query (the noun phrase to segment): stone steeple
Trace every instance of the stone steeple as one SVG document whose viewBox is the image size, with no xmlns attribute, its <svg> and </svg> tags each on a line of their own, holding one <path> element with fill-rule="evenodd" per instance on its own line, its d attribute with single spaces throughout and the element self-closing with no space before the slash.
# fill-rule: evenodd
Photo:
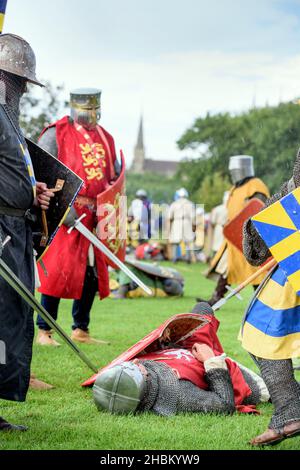
<svg viewBox="0 0 300 470">
<path fill-rule="evenodd" d="M 137 142 L 134 151 L 134 157 L 131 169 L 131 172 L 140 174 L 144 173 L 145 168 L 145 157 L 146 159 L 144 143 L 143 120 L 143 116 L 141 116 L 138 134 Z"/>
</svg>

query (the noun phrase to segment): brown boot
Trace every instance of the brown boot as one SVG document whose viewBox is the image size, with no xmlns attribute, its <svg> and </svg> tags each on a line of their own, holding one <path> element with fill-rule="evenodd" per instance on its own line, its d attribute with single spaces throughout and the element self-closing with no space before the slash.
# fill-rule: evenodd
<svg viewBox="0 0 300 470">
<path fill-rule="evenodd" d="M 109 342 L 95 339 L 90 336 L 89 331 L 85 331 L 78 328 L 74 330 L 73 331 L 71 337 L 72 340 L 80 343 L 91 344 L 110 344 Z"/>
<path fill-rule="evenodd" d="M 52 346 L 56 347 L 60 346 L 60 343 L 59 343 L 52 338 L 53 332 L 40 329 L 39 328 L 36 341 L 36 345 L 37 344 L 44 346 Z"/>
<path fill-rule="evenodd" d="M 31 374 L 30 379 L 30 383 L 29 385 L 31 389 L 43 391 L 45 390 L 49 390 L 54 388 L 53 386 L 42 381 L 36 378 L 37 377 L 33 374 Z"/>
</svg>

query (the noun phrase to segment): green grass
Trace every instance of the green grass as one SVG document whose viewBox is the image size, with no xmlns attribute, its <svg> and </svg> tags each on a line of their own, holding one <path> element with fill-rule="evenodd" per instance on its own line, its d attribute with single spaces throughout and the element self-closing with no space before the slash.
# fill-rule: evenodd
<svg viewBox="0 0 300 470">
<path fill-rule="evenodd" d="M 91 389 L 82 389 L 79 384 L 92 374 L 65 344 L 58 349 L 35 346 L 33 356 L 32 370 L 40 378 L 56 386 L 54 390 L 44 392 L 30 391 L 25 405 L 0 401 L 0 414 L 13 422 L 27 425 L 30 429 L 26 433 L 1 435 L 0 449 L 38 450 L 53 449 L 144 450 L 233 449 L 251 449 L 247 442 L 267 427 L 273 408 L 271 404 L 260 406 L 261 416 L 243 415 L 225 416 L 192 414 L 180 415 L 169 418 L 158 417 L 151 414 L 136 416 L 115 416 L 98 412 L 92 400 Z M 103 366 L 159 325 L 167 318 L 177 313 L 188 312 L 194 304 L 197 294 L 208 298 L 214 287 L 214 283 L 202 277 L 203 265 L 188 266 L 181 263 L 178 267 L 184 275 L 186 282 L 185 297 L 180 299 L 143 299 L 116 301 L 110 299 L 100 302 L 96 299 L 92 314 L 91 331 L 94 336 L 111 342 L 110 346 L 82 346 L 82 348 L 99 367 Z M 227 353 L 248 366 L 254 368 L 252 361 L 239 344 L 237 337 L 244 309 L 252 293 L 250 288 L 243 293 L 244 301 L 232 300 L 217 315 L 221 321 L 220 338 Z M 59 321 L 66 331 L 70 331 L 71 321 L 71 301 L 63 301 L 60 308 Z M 300 437 L 283 441 L 275 449 L 300 449 Z"/>
</svg>

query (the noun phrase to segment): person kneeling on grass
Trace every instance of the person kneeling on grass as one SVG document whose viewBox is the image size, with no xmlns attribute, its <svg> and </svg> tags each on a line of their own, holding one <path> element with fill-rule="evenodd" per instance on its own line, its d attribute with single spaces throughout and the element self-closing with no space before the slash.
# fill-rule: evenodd
<svg viewBox="0 0 300 470">
<path fill-rule="evenodd" d="M 180 412 L 192 412 L 232 414 L 236 411 L 250 413 L 257 412 L 255 405 L 269 400 L 269 394 L 263 381 L 258 375 L 226 357 L 217 336 L 217 330 L 220 322 L 215 318 L 212 308 L 207 304 L 202 302 L 196 305 L 192 312 L 209 318 L 208 322 L 200 328 L 196 329 L 176 344 L 164 344 L 162 349 L 142 355 L 132 361 L 124 362 L 106 369 L 98 375 L 93 388 L 94 399 L 99 410 L 106 410 L 115 413 L 127 413 L 147 411 L 152 411 L 159 415 L 170 416 Z"/>
</svg>

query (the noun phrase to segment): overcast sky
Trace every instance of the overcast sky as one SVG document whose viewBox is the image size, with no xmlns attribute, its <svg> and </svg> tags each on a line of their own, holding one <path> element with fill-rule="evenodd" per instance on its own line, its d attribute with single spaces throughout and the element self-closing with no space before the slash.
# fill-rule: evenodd
<svg viewBox="0 0 300 470">
<path fill-rule="evenodd" d="M 198 116 L 211 112 L 225 111 L 238 112 L 248 109 L 254 102 L 258 105 L 273 104 L 300 96 L 300 0 L 74 0 L 8 0 L 4 31 L 21 35 L 30 42 L 37 55 L 37 75 L 56 84 L 65 83 L 66 99 L 71 88 L 91 86 L 103 89 L 102 125 L 115 137 L 118 147 L 124 149 L 128 163 L 132 158 L 141 112 L 144 116 L 145 143 L 148 158 L 179 159 L 186 155 L 176 149 L 176 141 Z"/>
</svg>

